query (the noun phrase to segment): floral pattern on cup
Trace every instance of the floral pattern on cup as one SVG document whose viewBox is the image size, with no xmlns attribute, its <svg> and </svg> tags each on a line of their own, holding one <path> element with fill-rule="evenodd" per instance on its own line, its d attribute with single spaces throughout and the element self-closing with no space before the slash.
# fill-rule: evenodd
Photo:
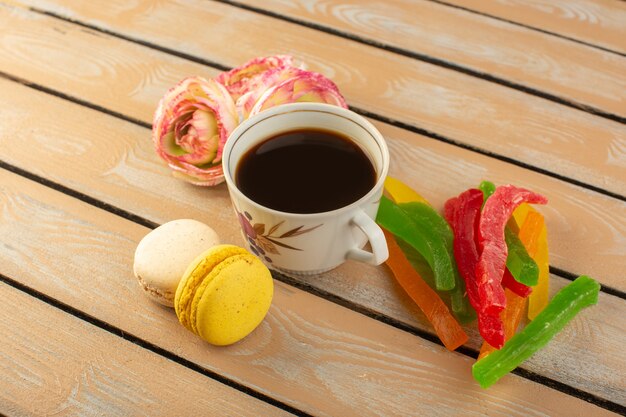
<svg viewBox="0 0 626 417">
<path fill-rule="evenodd" d="M 265 259 L 269 263 L 273 262 L 269 255 L 280 255 L 279 247 L 291 250 L 301 251 L 303 250 L 284 243 L 284 239 L 295 237 L 313 231 L 324 224 L 320 224 L 309 228 L 303 228 L 303 225 L 294 228 L 282 233 L 279 230 L 285 221 L 281 221 L 267 229 L 265 224 L 253 222 L 252 216 L 247 212 L 241 213 L 237 212 L 239 221 L 250 245 L 250 248 L 254 254 Z"/>
</svg>

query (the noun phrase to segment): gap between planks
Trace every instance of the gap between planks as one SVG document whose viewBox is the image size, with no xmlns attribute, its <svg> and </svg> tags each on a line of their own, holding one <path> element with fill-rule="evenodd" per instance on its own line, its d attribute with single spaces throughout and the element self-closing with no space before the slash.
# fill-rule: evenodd
<svg viewBox="0 0 626 417">
<path fill-rule="evenodd" d="M 616 40 L 597 35 L 597 27 L 589 26 L 587 22 L 594 20 L 601 23 L 602 19 L 592 14 L 592 19 L 587 19 L 585 15 L 581 16 L 581 11 L 585 8 L 576 1 L 560 2 L 568 6 L 572 6 L 572 10 L 560 10 L 558 2 L 545 1 L 545 7 L 536 9 L 535 2 L 516 1 L 532 10 L 527 17 L 520 17 L 520 10 L 515 14 L 516 20 L 505 18 L 502 11 L 498 10 L 498 1 L 485 2 L 450 0 L 426 0 L 428 1 L 489 18 L 501 21 L 584 45 L 621 56 L 626 56 L 626 53 L 611 48 L 619 47 L 626 48 L 626 43 L 618 44 Z M 548 16 L 545 11 L 554 5 L 561 16 L 565 15 L 564 27 L 558 28 L 560 22 L 553 12 Z M 533 24 L 543 19 L 544 29 Z M 572 21 L 567 21 L 568 15 L 577 14 Z M 615 0 L 617 5 L 625 0 Z M 620 34 L 614 34 L 615 39 L 619 39 Z M 605 8 L 604 13 L 611 14 L 609 10 Z M 595 38 L 590 42 L 583 38 Z M 506 6 L 515 5 L 515 1 Z M 507 7 L 507 15 L 511 8 Z M 500 1 L 499 3 L 507 3 Z"/>
<path fill-rule="evenodd" d="M 60 405 L 65 404 L 63 411 L 91 415 L 194 415 L 209 410 L 226 414 L 236 411 L 237 415 L 308 415 L 303 412 L 218 375 L 165 350 L 18 282 L 0 273 L 0 293 L 5 301 L 0 308 L 0 327 L 6 326 L 16 331 L 4 334 L 0 352 L 4 351 L 3 367 L 14 361 L 21 375 L 5 375 L 0 384 L 6 388 L 0 395 L 10 395 L 15 408 L 21 406 L 24 411 L 39 415 L 58 414 Z M 91 401 L 80 402 L 76 397 L 90 397 Z M 0 409 L 7 405 L 0 400 Z M 90 324 L 103 331 L 94 330 Z M 29 404 L 19 404 L 20 400 Z M 11 385 L 11 376 L 15 377 Z"/>
</svg>

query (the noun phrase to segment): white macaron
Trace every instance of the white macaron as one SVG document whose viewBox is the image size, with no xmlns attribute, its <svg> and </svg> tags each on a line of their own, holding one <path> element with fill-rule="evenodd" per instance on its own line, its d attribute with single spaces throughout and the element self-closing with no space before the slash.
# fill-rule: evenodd
<svg viewBox="0 0 626 417">
<path fill-rule="evenodd" d="M 187 267 L 199 254 L 220 243 L 217 233 L 210 227 L 198 221 L 190 219 L 179 219 L 164 224 L 151 231 L 140 241 L 135 252 L 134 263 L 134 274 L 147 295 L 153 300 L 168 307 L 173 307 L 177 286 Z"/>
</svg>

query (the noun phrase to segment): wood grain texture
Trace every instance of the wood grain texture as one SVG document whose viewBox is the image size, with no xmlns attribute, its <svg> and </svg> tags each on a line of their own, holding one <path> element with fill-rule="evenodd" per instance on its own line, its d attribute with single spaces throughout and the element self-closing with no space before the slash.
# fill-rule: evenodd
<svg viewBox="0 0 626 417">
<path fill-rule="evenodd" d="M 365 2 L 357 0 L 332 0 L 311 2 L 307 0 L 276 0 L 264 1 L 262 5 L 253 0 L 243 0 L 239 3 L 259 7 L 283 15 L 343 31 L 362 38 L 447 61 L 482 74 L 488 74 L 505 80 L 611 113 L 626 116 L 626 96 L 623 92 L 626 86 L 626 58 L 511 24 L 427 1 L 394 0 L 382 2 Z"/>
<path fill-rule="evenodd" d="M 254 56 L 288 52 L 308 62 L 312 69 L 324 73 L 337 83 L 352 105 L 438 133 L 464 144 L 484 149 L 579 180 L 616 193 L 626 194 L 626 130 L 623 125 L 482 80 L 299 26 L 212 2 L 131 2 L 123 1 L 104 8 L 81 2 L 51 8 L 62 14 L 137 38 L 228 65 L 238 65 Z M 0 53 L 0 70 L 75 95 L 142 120 L 151 121 L 152 113 L 159 96 L 178 80 L 193 74 L 206 75 L 214 73 L 210 68 L 138 46 L 53 19 L 16 9 L 4 8 L 0 17 L 0 29 L 6 33 Z"/>
<path fill-rule="evenodd" d="M 445 2 L 541 29 L 599 46 L 621 53 L 626 55 L 626 6 L 623 1 L 615 0 L 494 0 L 487 1 L 481 0 L 445 0 Z"/>
<path fill-rule="evenodd" d="M 250 416 L 282 416 L 293 415 L 233 389 L 100 329 L 11 287 L 0 282 L 0 332 L 2 339 L 0 346 L 0 413 L 13 417 L 54 415 L 59 416 L 125 416 L 138 415 L 165 416 L 179 415 Z"/>
<path fill-rule="evenodd" d="M 226 242 L 243 244 L 237 221 L 232 212 L 225 185 L 209 189 L 191 186 L 171 178 L 154 153 L 147 130 L 11 82 L 0 80 L 0 89 L 6 93 L 0 100 L 0 108 L 12 110 L 4 113 L 9 123 L 0 123 L 0 148 L 8 150 L 1 157 L 10 163 L 109 203 L 160 223 L 177 218 L 192 217 L 211 224 Z M 559 253 L 561 243 L 575 239 L 585 239 L 591 243 L 575 245 L 575 251 L 566 256 L 566 260 L 580 260 L 583 270 L 598 272 L 610 259 L 602 258 L 599 250 L 584 257 L 584 253 L 607 242 L 600 237 L 621 226 L 626 215 L 619 205 L 611 208 L 618 216 L 611 219 L 600 216 L 595 212 L 606 207 L 609 201 L 595 202 L 599 207 L 590 213 L 588 202 L 570 202 L 571 192 L 560 182 L 533 175 L 513 171 L 486 157 L 483 161 L 463 160 L 463 151 L 447 151 L 446 146 L 380 123 L 379 128 L 389 139 L 392 160 L 407 158 L 406 167 L 419 166 L 416 170 L 392 171 L 393 175 L 405 179 L 440 207 L 446 198 L 478 182 L 482 178 L 494 178 L 499 182 L 519 181 L 522 176 L 530 188 L 539 187 L 549 195 L 557 209 L 546 211 L 553 253 Z M 524 368 L 606 398 L 625 402 L 621 375 L 606 371 L 607 358 L 619 358 L 620 341 L 624 337 L 613 329 L 622 325 L 611 321 L 611 312 L 626 308 L 626 303 L 603 293 L 600 305 L 589 313 L 598 330 L 609 335 L 594 346 L 593 365 L 584 373 L 579 368 L 580 363 L 589 363 L 585 352 L 589 349 L 588 339 L 566 336 L 566 346 L 553 342 L 554 355 L 534 358 L 525 364 Z M 339 268 L 322 275 L 296 278 L 300 282 L 349 301 L 367 310 L 382 314 L 423 330 L 432 331 L 424 317 L 395 284 L 385 267 L 374 267 L 353 262 L 349 262 Z M 591 274 L 600 280 L 625 289 L 620 265 L 624 255 L 614 258 L 615 273 L 607 274 Z M 47 105 L 58 110 L 53 114 L 42 114 L 36 127 L 29 126 L 29 107 L 41 108 Z M 470 346 L 478 348 L 481 341 L 472 325 L 468 330 L 471 336 Z M 577 220 L 593 218 L 602 220 L 581 228 Z M 568 281 L 553 276 L 553 292 Z M 459 175 L 466 175 L 468 183 L 458 184 Z M 562 191 L 553 198 L 553 192 L 561 186 Z M 614 253 L 624 249 L 616 243 Z M 11 139 L 21 134 L 22 139 L 18 142 Z M 578 230 L 583 234 L 579 237 L 572 233 Z"/>
<path fill-rule="evenodd" d="M 13 237 L 10 241 L 2 240 L 4 248 L 0 255 L 4 273 L 75 308 L 227 377 L 316 415 L 452 415 L 462 410 L 463 415 L 550 416 L 615 415 L 591 404 L 513 375 L 507 376 L 489 390 L 481 390 L 470 376 L 471 359 L 459 354 L 447 352 L 441 347 L 284 284 L 277 283 L 273 304 L 265 321 L 248 337 L 239 343 L 223 348 L 211 347 L 179 325 L 172 311 L 147 300 L 130 272 L 134 247 L 147 230 L 143 227 L 8 172 L 0 170 L 0 234 Z M 577 317 L 573 328 L 597 329 L 585 326 L 588 311 Z"/>
</svg>

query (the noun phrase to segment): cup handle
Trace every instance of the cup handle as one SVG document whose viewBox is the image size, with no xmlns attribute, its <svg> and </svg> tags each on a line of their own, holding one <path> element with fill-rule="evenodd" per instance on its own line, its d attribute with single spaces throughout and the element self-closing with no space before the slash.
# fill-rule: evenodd
<svg viewBox="0 0 626 417">
<path fill-rule="evenodd" d="M 372 253 L 359 248 L 354 248 L 348 251 L 346 257 L 352 259 L 374 265 L 378 265 L 384 262 L 388 257 L 388 250 L 385 238 L 383 233 L 379 226 L 363 211 L 360 211 L 352 218 L 351 223 L 363 231 L 367 237 L 372 249 Z"/>
</svg>

